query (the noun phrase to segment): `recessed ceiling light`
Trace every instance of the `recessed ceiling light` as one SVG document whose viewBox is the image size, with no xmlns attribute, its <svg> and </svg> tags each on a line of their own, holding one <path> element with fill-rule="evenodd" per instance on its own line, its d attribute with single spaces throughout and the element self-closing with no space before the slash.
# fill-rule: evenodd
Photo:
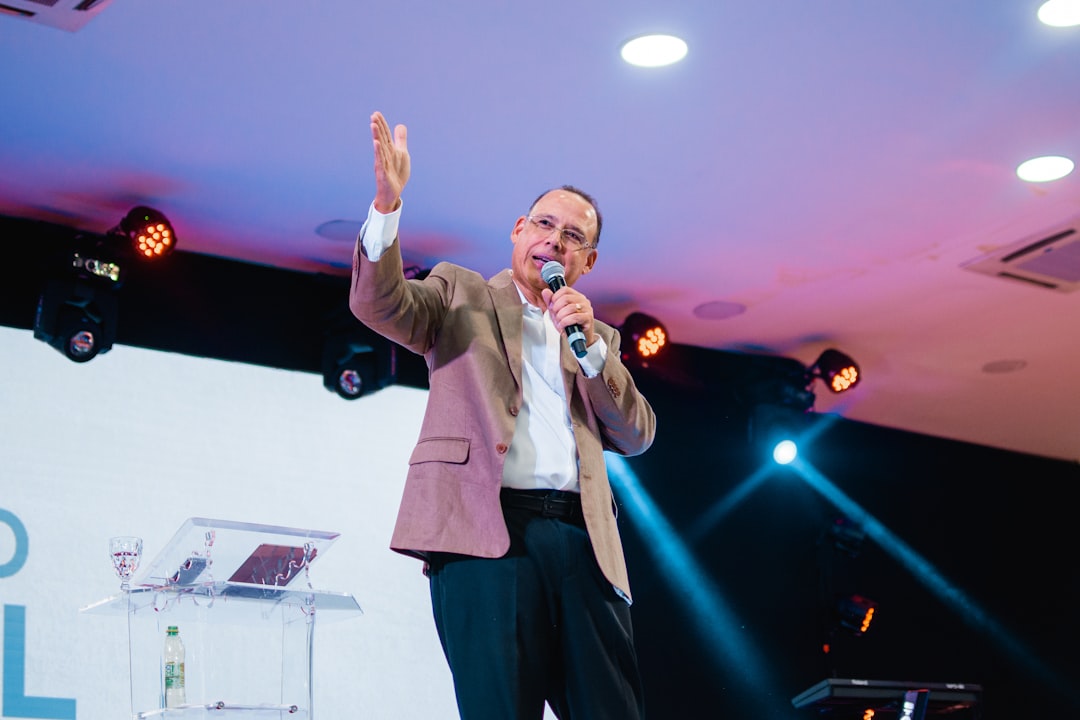
<svg viewBox="0 0 1080 720">
<path fill-rule="evenodd" d="M 698 305 L 693 309 L 692 314 L 696 317 L 704 319 L 719 320 L 730 318 L 743 314 L 747 309 L 745 305 L 739 303 L 724 301 L 712 301 Z"/>
<path fill-rule="evenodd" d="M 1074 168 L 1074 162 L 1068 158 L 1059 156 L 1045 156 L 1031 159 L 1018 166 L 1016 173 L 1020 179 L 1030 182 L 1047 182 L 1064 177 L 1071 173 Z"/>
<path fill-rule="evenodd" d="M 1080 0 L 1047 0 L 1039 9 L 1037 14 L 1040 21 L 1048 25 L 1056 27 L 1067 27 L 1080 25 Z"/>
<path fill-rule="evenodd" d="M 688 49 L 686 42 L 680 38 L 669 35 L 658 34 L 635 37 L 624 44 L 621 50 L 621 56 L 627 62 L 633 65 L 643 67 L 658 67 L 672 64 L 683 59 L 687 53 Z"/>
<path fill-rule="evenodd" d="M 321 237 L 336 241 L 355 243 L 363 224 L 363 221 L 357 220 L 347 220 L 340 219 L 324 222 L 315 228 L 315 233 Z"/>
<path fill-rule="evenodd" d="M 1028 363 L 1024 360 L 1018 359 L 1011 359 L 1007 360 L 999 360 L 986 363 L 982 368 L 982 372 L 990 374 L 1001 374 L 1015 372 L 1024 369 Z"/>
</svg>

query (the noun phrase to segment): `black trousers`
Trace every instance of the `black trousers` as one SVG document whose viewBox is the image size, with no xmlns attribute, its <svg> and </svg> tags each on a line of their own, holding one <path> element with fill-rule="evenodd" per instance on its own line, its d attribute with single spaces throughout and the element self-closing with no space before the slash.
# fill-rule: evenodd
<svg viewBox="0 0 1080 720">
<path fill-rule="evenodd" d="M 461 720 L 542 720 L 545 700 L 561 720 L 639 720 L 644 717 L 643 694 L 633 642 L 630 609 L 599 571 L 583 523 L 552 518 L 503 504 L 512 544 L 507 555 L 497 560 L 437 552 L 429 560 L 429 577 L 435 623 L 452 675 Z"/>
</svg>

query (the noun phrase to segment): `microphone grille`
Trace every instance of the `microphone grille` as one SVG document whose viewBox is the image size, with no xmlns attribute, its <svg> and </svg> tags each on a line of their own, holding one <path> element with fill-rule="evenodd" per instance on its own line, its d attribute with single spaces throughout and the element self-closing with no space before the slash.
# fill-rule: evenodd
<svg viewBox="0 0 1080 720">
<path fill-rule="evenodd" d="M 557 261 L 553 260 L 547 262 L 542 266 L 541 275 L 545 283 L 550 283 L 555 277 L 565 277 L 563 265 Z"/>
</svg>

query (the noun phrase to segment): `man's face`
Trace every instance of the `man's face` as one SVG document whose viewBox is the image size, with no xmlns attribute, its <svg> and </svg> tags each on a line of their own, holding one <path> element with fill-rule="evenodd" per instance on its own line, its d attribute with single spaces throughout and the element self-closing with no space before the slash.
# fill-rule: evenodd
<svg viewBox="0 0 1080 720">
<path fill-rule="evenodd" d="M 553 190 L 542 197 L 530 211 L 529 217 L 518 218 L 511 235 L 514 246 L 511 265 L 515 279 L 521 284 L 532 290 L 538 299 L 542 289 L 548 287 L 541 276 L 541 269 L 546 262 L 555 260 L 563 265 L 566 283 L 572 286 L 580 276 L 591 271 L 598 253 L 591 245 L 595 241 L 597 229 L 596 214 L 591 204 L 578 194 L 562 190 Z M 585 239 L 585 246 L 579 248 L 568 235 Z"/>
</svg>

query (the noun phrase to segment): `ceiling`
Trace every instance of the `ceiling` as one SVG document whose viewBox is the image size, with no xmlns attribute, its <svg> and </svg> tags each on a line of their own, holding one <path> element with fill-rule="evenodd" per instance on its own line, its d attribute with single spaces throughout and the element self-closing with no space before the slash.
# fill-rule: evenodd
<svg viewBox="0 0 1080 720">
<path fill-rule="evenodd" d="M 696 1 L 396 2 L 99 2 L 80 12 L 75 1 L 3 0 L 5 5 L 39 13 L 33 18 L 0 16 L 0 61 L 4 118 L 0 128 L 0 212 L 104 232 L 138 203 L 162 210 L 175 225 L 180 250 L 298 271 L 347 275 L 355 233 L 374 193 L 368 116 L 375 110 L 408 127 L 414 173 L 404 195 L 401 241 L 408 261 L 426 268 L 445 258 L 493 275 L 509 262 L 511 227 L 541 190 L 568 182 L 595 194 L 606 221 L 596 270 L 579 283 L 601 317 L 617 325 L 634 309 L 660 318 L 679 345 L 785 356 L 809 365 L 827 347 L 839 348 L 860 363 L 863 381 L 851 392 L 833 397 L 818 384 L 816 409 L 867 423 L 1055 458 L 1080 460 L 1080 242 L 1080 171 L 1050 183 L 1030 184 L 1016 178 L 1017 164 L 1036 155 L 1080 156 L 1080 27 L 1054 28 L 1037 21 L 1038 0 L 962 0 Z M 645 32 L 678 33 L 690 46 L 683 62 L 645 70 L 621 62 L 619 44 Z M 1009 259 L 1013 252 L 1060 233 L 1062 237 Z"/>
</svg>

